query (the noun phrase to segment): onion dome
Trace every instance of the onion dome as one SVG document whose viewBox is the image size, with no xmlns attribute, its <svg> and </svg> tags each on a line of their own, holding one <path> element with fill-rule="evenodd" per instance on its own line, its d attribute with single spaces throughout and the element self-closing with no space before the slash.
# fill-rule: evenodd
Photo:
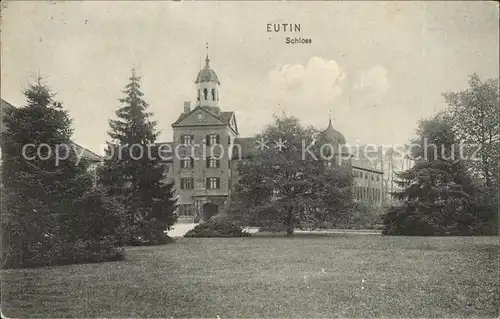
<svg viewBox="0 0 500 319">
<path fill-rule="evenodd" d="M 207 54 L 206 59 L 206 63 L 205 67 L 201 70 L 200 70 L 198 74 L 195 82 L 196 84 L 206 82 L 212 82 L 216 83 L 220 86 L 220 82 L 217 75 L 213 69 L 211 69 L 209 64 L 210 60 Z"/>
<path fill-rule="evenodd" d="M 335 145 L 342 145 L 346 144 L 346 140 L 343 134 L 337 130 L 333 128 L 332 121 L 330 118 L 329 123 L 329 124 L 326 130 L 322 133 L 323 141 L 324 141 L 330 144 Z"/>
</svg>

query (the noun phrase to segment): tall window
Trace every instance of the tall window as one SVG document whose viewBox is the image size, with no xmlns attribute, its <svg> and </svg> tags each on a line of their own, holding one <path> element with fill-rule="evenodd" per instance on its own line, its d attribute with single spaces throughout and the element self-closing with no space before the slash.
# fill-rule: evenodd
<svg viewBox="0 0 500 319">
<path fill-rule="evenodd" d="M 208 156 L 206 160 L 206 167 L 209 168 L 219 168 L 220 166 L 220 160 L 215 158 L 212 156 Z"/>
<path fill-rule="evenodd" d="M 212 177 L 210 177 L 206 179 L 206 188 L 209 189 L 219 189 L 220 187 L 220 178 Z"/>
<path fill-rule="evenodd" d="M 194 159 L 191 157 L 183 157 L 185 158 L 181 159 L 181 168 L 193 168 L 194 166 Z"/>
<path fill-rule="evenodd" d="M 206 136 L 206 145 L 208 146 L 212 146 L 220 143 L 220 138 L 219 134 L 210 134 Z"/>
<path fill-rule="evenodd" d="M 194 187 L 194 179 L 192 177 L 188 177 L 186 178 L 181 178 L 181 189 L 193 189 Z"/>
<path fill-rule="evenodd" d="M 208 92 L 207 88 L 204 88 L 203 91 L 204 96 L 204 100 L 208 100 Z"/>
<path fill-rule="evenodd" d="M 194 140 L 194 136 L 192 135 L 181 135 L 181 144 L 188 145 L 192 145 L 192 144 Z"/>
<path fill-rule="evenodd" d="M 193 204 L 182 204 L 184 205 L 180 205 L 179 214 L 181 216 L 193 216 L 194 209 L 193 208 Z"/>
<path fill-rule="evenodd" d="M 211 90 L 212 100 L 215 101 L 216 99 L 216 91 L 213 87 Z"/>
</svg>

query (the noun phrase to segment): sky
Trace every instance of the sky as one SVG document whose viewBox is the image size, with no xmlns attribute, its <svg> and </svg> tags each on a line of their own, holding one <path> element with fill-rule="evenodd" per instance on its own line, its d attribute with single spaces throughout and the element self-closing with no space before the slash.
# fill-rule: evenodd
<svg viewBox="0 0 500 319">
<path fill-rule="evenodd" d="M 285 113 L 298 117 L 303 124 L 323 129 L 327 127 L 330 109 L 334 127 L 343 133 L 350 144 L 362 143 L 404 144 L 413 136 L 418 121 L 447 108 L 441 93 L 466 89 L 469 74 L 474 72 L 483 78 L 499 77 L 499 8 L 496 2 L 469 1 L 351 2 L 282 2 L 102 1 L 61 2 L 20 1 L 7 3 L 2 10 L 1 97 L 17 107 L 25 103 L 22 90 L 39 72 L 55 92 L 73 119 L 74 141 L 100 154 L 107 137 L 108 119 L 115 119 L 115 112 L 120 106 L 119 99 L 134 66 L 141 77 L 141 87 L 160 130 L 159 141 L 172 141 L 171 125 L 183 110 L 183 101 L 195 101 L 196 93 L 194 81 L 207 52 L 206 42 L 212 66 L 221 81 L 220 104 L 222 111 L 235 111 L 241 137 L 247 137 L 257 133 L 273 120 L 272 115 Z M 268 23 L 300 23 L 300 33 L 267 32 Z M 285 44 L 286 36 L 312 40 L 310 44 Z"/>
</svg>

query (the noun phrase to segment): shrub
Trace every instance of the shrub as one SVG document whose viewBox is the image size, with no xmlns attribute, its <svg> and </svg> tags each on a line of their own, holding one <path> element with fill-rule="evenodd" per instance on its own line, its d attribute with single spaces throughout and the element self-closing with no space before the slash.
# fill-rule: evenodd
<svg viewBox="0 0 500 319">
<path fill-rule="evenodd" d="M 174 239 L 165 234 L 151 238 L 147 238 L 140 236 L 131 236 L 127 241 L 127 245 L 132 246 L 148 246 L 161 245 L 173 243 L 176 241 Z"/>
<path fill-rule="evenodd" d="M 259 227 L 259 232 L 274 232 L 272 233 L 281 232 L 285 232 L 286 230 L 286 228 L 284 224 L 282 223 L 266 223 Z"/>
<path fill-rule="evenodd" d="M 55 205 L 49 208 L 40 201 L 30 200 L 24 200 L 29 204 L 16 206 L 12 202 L 17 199 L 12 193 L 5 197 L 8 201 L 2 221 L 2 268 L 25 268 L 82 263 L 87 263 L 122 260 L 124 256 L 122 241 L 119 232 L 122 213 L 121 206 L 113 200 L 104 196 L 97 190 L 92 190 L 76 201 L 66 200 L 60 201 L 59 206 Z M 50 218 L 33 218 L 39 216 L 49 216 Z"/>
<path fill-rule="evenodd" d="M 383 208 L 379 207 L 372 207 L 366 204 L 362 203 L 355 203 L 349 210 L 348 212 L 341 214 L 339 218 L 336 218 L 332 226 L 332 227 L 336 228 L 345 229 L 375 229 L 379 228 L 382 222 L 383 218 Z"/>
<path fill-rule="evenodd" d="M 104 239 L 99 241 L 95 240 L 78 240 L 74 242 L 57 242 L 50 245 L 48 243 L 38 243 L 32 244 L 25 248 L 22 254 L 22 258 L 19 262 L 18 258 L 7 258 L 10 256 L 5 256 L 3 268 L 30 268 L 46 266 L 53 266 L 86 263 L 94 263 L 110 261 L 118 261 L 124 259 L 124 250 L 115 243 L 109 240 Z M 13 255 L 18 255 L 20 251 L 10 251 L 9 253 Z"/>
<path fill-rule="evenodd" d="M 212 218 L 206 222 L 198 225 L 193 229 L 187 232 L 184 237 L 200 238 L 217 237 L 243 237 L 252 236 L 247 232 L 243 231 L 242 227 L 237 224 L 229 218 L 225 217 L 218 217 L 216 218 Z"/>
<path fill-rule="evenodd" d="M 462 208 L 453 206 L 449 203 L 437 212 L 432 214 L 424 214 L 420 211 L 416 211 L 404 206 L 393 206 L 384 217 L 384 228 L 382 234 L 387 235 L 424 236 L 494 236 L 498 234 L 497 221 L 497 213 L 496 208 L 485 205 L 470 205 Z M 449 216 L 446 220 L 442 216 Z"/>
<path fill-rule="evenodd" d="M 384 217 L 383 221 L 384 227 L 382 233 L 384 235 L 421 236 L 431 236 L 437 234 L 437 229 L 430 220 L 425 218 L 415 213 L 408 213 L 401 207 L 395 206 L 390 208 Z"/>
</svg>

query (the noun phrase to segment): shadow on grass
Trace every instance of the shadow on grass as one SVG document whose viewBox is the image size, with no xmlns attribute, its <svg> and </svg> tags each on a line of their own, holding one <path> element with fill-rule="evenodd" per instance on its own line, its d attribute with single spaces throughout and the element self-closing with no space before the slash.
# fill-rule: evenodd
<svg viewBox="0 0 500 319">
<path fill-rule="evenodd" d="M 294 233 L 291 235 L 287 235 L 286 232 L 258 232 L 251 235 L 251 237 L 255 237 L 278 238 L 305 238 L 303 239 L 312 238 L 310 239 L 319 238 L 330 237 L 341 238 L 348 237 L 382 236 L 378 234 L 366 233 L 367 234 L 359 233 L 349 233 L 347 232 L 343 233 L 339 232 L 335 233 L 329 232 L 325 232 L 303 233 Z"/>
</svg>

